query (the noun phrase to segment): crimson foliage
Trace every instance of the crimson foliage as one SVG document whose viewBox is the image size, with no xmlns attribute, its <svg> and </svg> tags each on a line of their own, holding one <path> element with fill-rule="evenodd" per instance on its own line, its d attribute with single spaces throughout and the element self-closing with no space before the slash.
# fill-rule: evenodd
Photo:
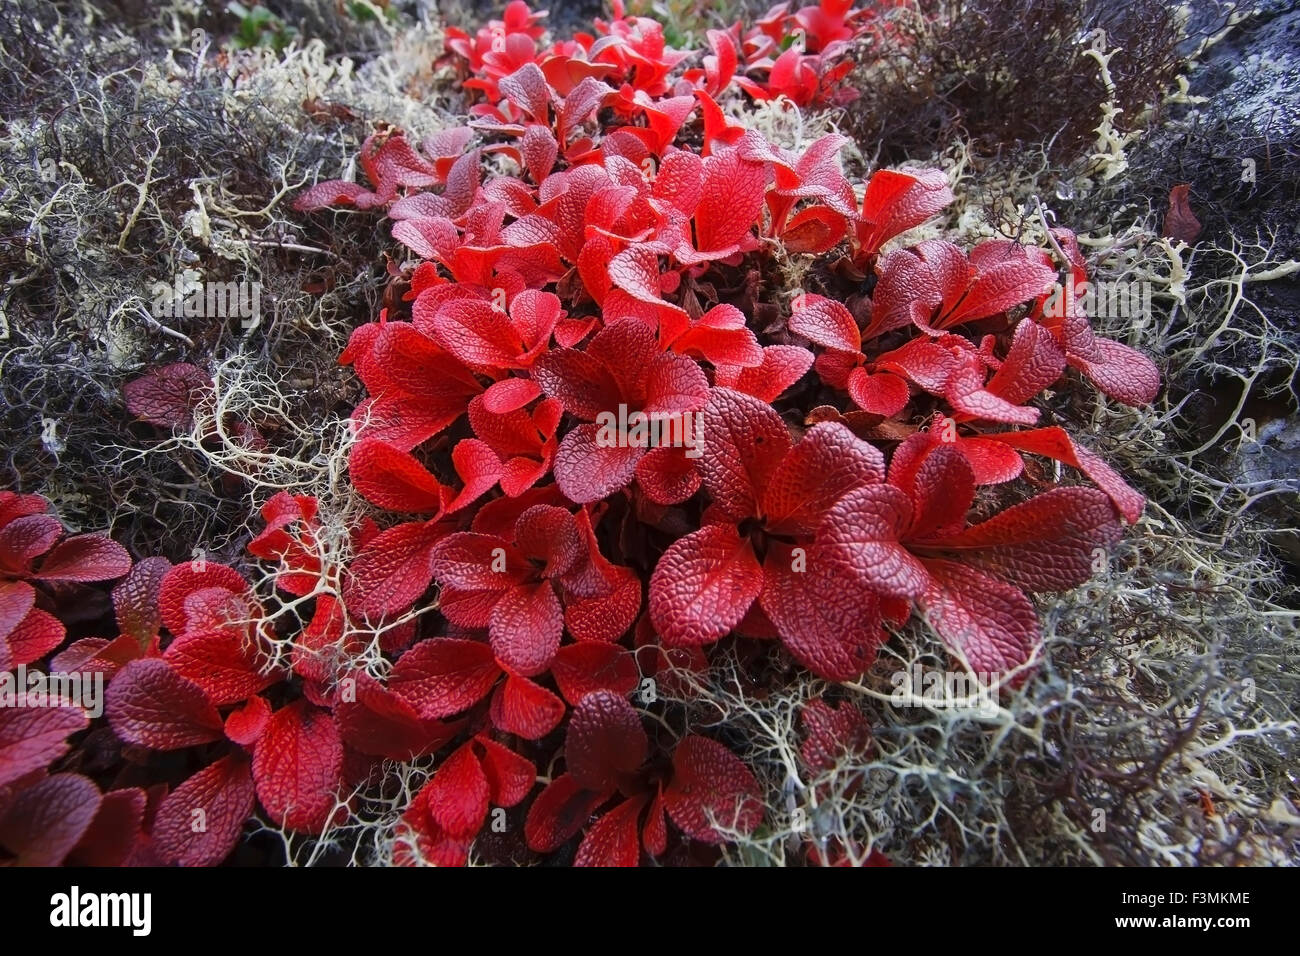
<svg viewBox="0 0 1300 956">
<path fill-rule="evenodd" d="M 621 15 L 570 42 L 541 46 L 540 16 L 518 1 L 474 36 L 449 30 L 449 58 L 466 72 L 473 122 L 412 143 L 398 130 L 374 134 L 361 149 L 364 183 L 320 182 L 297 197 L 297 209 L 384 210 L 407 253 L 401 305 L 355 330 L 343 355 L 369 393 L 354 413 L 350 481 L 382 518 L 360 522 L 344 543 L 325 535 L 314 499 L 282 493 L 268 501 L 248 553 L 272 573 L 277 593 L 259 595 L 234 567 L 147 559 L 135 565 L 106 537 L 63 534 L 40 498 L 0 497 L 0 659 L 7 666 L 44 660 L 65 640 L 48 584 L 114 579 L 119 637 L 78 639 L 48 665 L 108 677 L 107 724 L 142 766 L 157 752 L 186 751 L 194 772 L 151 788 L 99 786 L 78 773 L 47 773 L 88 721 L 76 706 L 0 711 L 0 843 L 24 861 L 221 863 L 256 810 L 285 830 L 316 835 L 346 817 L 353 793 L 395 759 L 433 769 L 395 825 L 395 860 L 458 865 L 513 811 L 525 854 L 552 855 L 576 839 L 576 863 L 634 865 L 646 857 L 682 859 L 763 823 L 760 783 L 722 742 L 646 722 L 628 698 L 649 686 L 680 692 L 686 671 L 707 676 L 708 648 L 732 637 L 774 639 L 804 668 L 831 682 L 859 678 L 894 628 L 918 613 L 956 660 L 1011 685 L 1030 678 L 1041 640 L 1032 594 L 1075 588 L 1143 507 L 1142 495 L 1059 426 L 1040 427 L 1035 400 L 1073 368 L 1121 403 L 1149 403 L 1159 386 L 1154 365 L 1133 350 L 1095 335 L 1077 300 L 1087 269 L 1071 233 L 1057 229 L 1052 251 L 992 240 L 966 250 L 946 241 L 896 242 L 954 199 L 942 171 L 876 170 L 857 193 L 837 161 L 845 138 L 830 134 L 793 153 L 730 120 L 718 105 L 735 88 L 754 98 L 838 102 L 848 42 L 881 27 L 843 0 L 775 10 L 752 27 L 711 32 L 701 66 L 684 69 L 655 21 Z M 870 752 L 870 729 L 855 706 L 810 700 L 802 715 L 804 767 L 812 776 Z M 191 366 L 169 366 L 127 386 L 128 408 L 157 427 L 183 425 L 208 378 Z M 825 284 L 784 306 L 763 295 L 778 270 L 774 251 L 819 258 Z M 1026 491 L 1026 454 L 1065 463 L 1088 480 Z M 843 863 L 854 847 L 820 847 L 808 858 Z"/>
</svg>

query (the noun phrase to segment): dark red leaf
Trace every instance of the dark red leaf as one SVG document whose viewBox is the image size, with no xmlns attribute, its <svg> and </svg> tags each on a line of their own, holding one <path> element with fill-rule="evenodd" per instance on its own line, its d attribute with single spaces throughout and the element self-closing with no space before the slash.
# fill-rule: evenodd
<svg viewBox="0 0 1300 956">
<path fill-rule="evenodd" d="M 95 534 L 84 534 L 67 538 L 58 544 L 43 560 L 39 571 L 34 577 L 40 580 L 92 582 L 114 579 L 124 575 L 131 569 L 131 558 L 124 547 L 106 536 Z"/>
<path fill-rule="evenodd" d="M 183 677 L 166 661 L 156 658 L 130 661 L 115 677 L 107 689 L 105 707 L 107 716 L 114 731 L 123 740 L 157 750 L 173 750 L 221 739 L 223 735 L 223 724 L 217 711 L 199 686 Z"/>
<path fill-rule="evenodd" d="M 152 834 L 155 847 L 166 860 L 186 866 L 215 866 L 224 860 L 234 848 L 246 820 L 252 815 L 255 804 L 255 789 L 247 756 L 237 752 L 224 757 L 193 775 L 163 799 L 154 818 Z"/>
<path fill-rule="evenodd" d="M 587 695 L 599 690 L 626 696 L 638 687 L 640 676 L 635 660 L 625 648 L 613 644 L 585 642 L 562 647 L 557 653 L 550 670 L 565 700 L 574 706 Z"/>
<path fill-rule="evenodd" d="M 76 846 L 93 822 L 101 803 L 100 791 L 90 779 L 76 774 L 57 774 L 45 778 L 22 790 L 6 802 L 0 813 L 0 843 L 16 858 L 13 862 L 19 866 L 59 866 Z"/>
<path fill-rule="evenodd" d="M 604 801 L 606 795 L 583 789 L 571 775 L 564 774 L 551 781 L 532 803 L 525 822 L 525 835 L 528 847 L 536 852 L 548 853 L 557 849 L 585 826 L 595 808 Z"/>
<path fill-rule="evenodd" d="M 123 865 L 142 836 L 142 827 L 146 806 L 146 793 L 137 787 L 110 791 L 104 794 L 94 819 L 66 861 L 71 866 L 114 867 Z"/>
<path fill-rule="evenodd" d="M 608 792 L 616 788 L 622 775 L 632 773 L 640 767 L 647 755 L 648 741 L 639 715 L 624 696 L 604 689 L 585 695 L 576 706 L 571 717 L 566 735 L 565 754 L 568 772 L 580 786 L 586 789 Z"/>
<path fill-rule="evenodd" d="M 194 409 L 204 398 L 213 386 L 210 376 L 195 366 L 187 363 L 178 363 L 152 369 L 125 385 L 123 389 L 127 410 L 141 420 L 162 428 L 185 427 L 189 425 Z"/>
<path fill-rule="evenodd" d="M 1202 225 L 1191 209 L 1189 198 L 1190 185 L 1178 184 L 1171 189 L 1168 200 L 1168 206 L 1161 235 L 1188 243 L 1194 242 L 1202 231 Z"/>
<path fill-rule="evenodd" d="M 79 707 L 68 705 L 50 707 L 0 707 L 0 788 L 32 772 L 48 766 L 70 749 L 65 739 L 88 726 L 88 718 Z"/>
<path fill-rule="evenodd" d="M 477 833 L 487 816 L 490 792 L 488 780 L 478 758 L 474 753 L 471 741 L 458 748 L 440 765 L 430 782 L 425 786 L 428 811 L 441 828 L 453 836 L 469 837 Z"/>
<path fill-rule="evenodd" d="M 749 834 L 763 821 L 761 791 L 753 775 L 735 755 L 723 745 L 703 737 L 692 735 L 685 737 L 678 745 L 673 756 L 673 778 L 664 792 L 665 807 L 673 822 L 689 836 L 706 843 L 721 843 L 727 839 L 726 830 Z"/>
</svg>

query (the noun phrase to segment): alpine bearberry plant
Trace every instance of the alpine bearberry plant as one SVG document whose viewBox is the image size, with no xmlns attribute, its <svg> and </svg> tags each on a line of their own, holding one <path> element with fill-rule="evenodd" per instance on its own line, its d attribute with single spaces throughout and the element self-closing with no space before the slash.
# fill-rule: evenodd
<svg viewBox="0 0 1300 956">
<path fill-rule="evenodd" d="M 1150 403 L 1160 385 L 1154 365 L 1132 349 L 1096 335 L 1078 301 L 1087 266 L 1070 231 L 1052 230 L 1043 247 L 990 239 L 968 249 L 943 239 L 907 240 L 955 198 L 940 169 L 880 169 L 856 183 L 841 170 L 842 135 L 784 148 L 735 118 L 739 98 L 812 106 L 845 102 L 849 50 L 868 50 L 884 24 L 844 0 L 775 8 L 757 23 L 710 31 L 703 55 L 668 48 L 661 24 L 622 11 L 570 41 L 545 44 L 541 16 L 518 0 L 474 35 L 448 30 L 447 63 L 463 74 L 469 122 L 416 140 L 388 127 L 365 140 L 358 158 L 366 182 L 322 181 L 296 196 L 301 213 L 346 208 L 387 219 L 402 256 L 387 309 L 354 330 L 341 357 L 367 391 L 351 417 L 350 486 L 369 508 L 340 538 L 314 497 L 281 491 L 265 502 L 246 562 L 270 588 L 225 563 L 131 560 L 104 536 L 71 535 L 31 497 L 0 498 L 0 660 L 100 676 L 108 682 L 99 746 L 119 748 L 126 770 L 105 789 L 62 763 L 88 718 L 78 707 L 0 709 L 0 844 L 23 861 L 218 863 L 228 858 L 253 816 L 288 834 L 327 835 L 384 793 L 391 861 L 459 866 L 474 858 L 604 865 L 715 860 L 714 846 L 764 826 L 763 784 L 737 755 L 727 727 L 697 727 L 648 706 L 684 672 L 706 680 L 719 642 L 757 640 L 828 683 L 856 680 L 913 615 L 959 665 L 1011 687 L 1032 679 L 1042 640 L 1033 594 L 1073 589 L 1142 510 L 1144 499 L 1082 442 L 1043 418 L 1043 395 L 1076 372 L 1119 403 Z M 803 766 L 812 775 L 870 752 L 871 730 L 855 704 L 808 700 L 802 712 Z M 127 409 L 155 427 L 188 427 L 212 380 L 190 365 L 159 368 L 127 386 Z M 121 579 L 111 594 L 119 633 L 64 642 L 60 587 Z M 886 863 L 867 847 L 807 843 L 808 861 Z M 774 295 L 789 260 L 816 265 L 792 300 Z M 1050 477 L 1040 457 L 1074 469 Z"/>
</svg>

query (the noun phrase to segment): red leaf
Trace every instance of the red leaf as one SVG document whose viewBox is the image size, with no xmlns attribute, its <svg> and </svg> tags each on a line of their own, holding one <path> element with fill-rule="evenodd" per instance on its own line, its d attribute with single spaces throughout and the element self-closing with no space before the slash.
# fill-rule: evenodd
<svg viewBox="0 0 1300 956">
<path fill-rule="evenodd" d="M 461 746 L 444 761 L 425 788 L 428 794 L 421 794 L 427 802 L 428 812 L 441 827 L 453 836 L 468 837 L 478 832 L 488 814 L 489 783 L 478 758 L 473 752 L 472 741 Z"/>
<path fill-rule="evenodd" d="M 689 836 L 706 843 L 721 843 L 727 839 L 724 829 L 749 834 L 761 823 L 763 816 L 760 787 L 752 774 L 736 756 L 724 746 L 706 738 L 693 735 L 683 738 L 676 748 L 673 759 L 673 779 L 663 793 L 665 806 L 672 821 Z"/>
<path fill-rule="evenodd" d="M 114 732 L 123 740 L 157 750 L 173 750 L 221 739 L 223 735 L 223 724 L 217 711 L 199 686 L 181 676 L 168 662 L 157 658 L 134 660 L 123 667 L 110 684 L 106 693 L 106 713 Z"/>
<path fill-rule="evenodd" d="M 858 326 L 849 310 L 840 302 L 815 295 L 804 294 L 798 297 L 788 324 L 790 330 L 825 348 L 854 353 L 859 351 L 861 343 Z"/>
<path fill-rule="evenodd" d="M 448 638 L 422 640 L 403 655 L 394 666 L 389 679 L 389 689 L 415 706 L 424 718 L 442 718 L 464 711 L 486 696 L 496 682 L 501 672 L 488 645 L 476 641 Z"/>
<path fill-rule="evenodd" d="M 564 716 L 565 706 L 562 700 L 551 692 L 524 677 L 509 674 L 506 680 L 498 689 L 491 702 L 490 713 L 493 724 L 502 731 L 515 734 L 529 740 L 539 740 L 557 727 Z"/>
<path fill-rule="evenodd" d="M 214 705 L 223 706 L 242 701 L 284 678 L 283 672 L 269 666 L 270 652 L 261 639 L 257 628 L 238 625 L 228 625 L 210 630 L 190 631 L 176 638 L 168 647 L 163 656 L 179 675 L 197 685 Z"/>
<path fill-rule="evenodd" d="M 702 195 L 694 216 L 696 231 L 695 248 L 701 252 L 724 256 L 735 250 L 757 220 L 763 205 L 767 174 L 763 165 L 743 160 L 734 148 L 717 152 L 705 158 Z"/>
<path fill-rule="evenodd" d="M 861 757 L 867 753 L 871 744 L 870 726 L 864 715 L 850 701 L 842 701 L 834 708 L 819 698 L 808 702 L 800 709 L 800 722 L 806 736 L 800 747 L 800 755 L 805 765 L 813 774 L 823 774 L 832 770 L 845 758 Z"/>
<path fill-rule="evenodd" d="M 662 788 L 658 788 L 651 802 L 649 811 L 643 829 L 643 845 L 647 853 L 654 857 L 661 855 L 667 850 L 667 825 Z"/>
<path fill-rule="evenodd" d="M 739 538 L 735 527 L 728 525 L 709 525 L 674 542 L 659 560 L 650 581 L 649 604 L 651 618 L 665 645 L 674 646 L 707 644 L 727 634 L 744 616 L 762 589 L 763 575 L 749 540 Z"/>
<path fill-rule="evenodd" d="M 876 367 L 903 375 L 933 394 L 943 394 L 954 369 L 959 361 L 950 350 L 930 339 L 917 338 L 897 349 L 877 357 Z"/>
<path fill-rule="evenodd" d="M 536 781 L 536 769 L 532 763 L 508 748 L 480 734 L 474 741 L 484 750 L 481 759 L 482 767 L 488 782 L 491 802 L 496 806 L 512 807 L 521 802 L 531 790 Z"/>
<path fill-rule="evenodd" d="M 325 828 L 335 807 L 336 793 L 342 779 L 343 749 L 337 725 L 331 715 L 300 700 L 273 714 L 255 749 L 252 771 L 259 800 L 275 823 L 294 831 L 318 834 Z"/>
<path fill-rule="evenodd" d="M 985 371 L 979 360 L 972 357 L 967 360 L 959 360 L 954 364 L 943 392 L 943 396 L 963 420 L 967 418 L 1017 424 L 1034 424 L 1039 418 L 1039 410 L 1029 407 L 1013 405 L 983 388 Z"/>
<path fill-rule="evenodd" d="M 114 579 L 124 575 L 131 569 L 131 559 L 125 548 L 106 536 L 97 534 L 84 534 L 67 538 L 56 546 L 42 562 L 40 571 L 33 577 L 40 580 L 94 582 Z"/>
<path fill-rule="evenodd" d="M 344 658 L 354 647 L 358 639 L 351 634 L 344 645 L 345 616 L 343 610 L 336 598 L 329 594 L 320 594 L 316 600 L 316 605 L 308 625 L 302 630 L 292 648 L 290 660 L 292 672 L 314 682 L 331 682 Z"/>
<path fill-rule="evenodd" d="M 362 670 L 353 675 L 355 695 L 341 693 L 334 709 L 342 738 L 347 745 L 360 753 L 402 761 L 410 760 L 439 748 L 451 738 L 456 725 L 423 717 L 412 703 L 379 683 Z"/>
<path fill-rule="evenodd" d="M 876 595 L 861 582 L 841 573 L 835 567 L 819 562 L 804 570 L 796 570 L 792 549 L 773 541 L 765 561 L 763 589 L 759 603 L 779 632 L 783 645 L 803 665 L 825 680 L 854 680 L 869 668 L 885 636 L 881 627 L 880 602 Z"/>
<path fill-rule="evenodd" d="M 770 481 L 773 473 L 791 447 L 789 432 L 780 417 L 770 406 L 751 396 L 725 388 L 715 388 L 703 414 L 703 457 L 698 461 L 703 483 L 716 503 L 728 516 L 738 520 L 757 514 L 757 497 Z"/>
<path fill-rule="evenodd" d="M 847 492 L 861 486 L 883 482 L 885 473 L 883 455 L 872 445 L 859 439 L 846 427 L 838 423 L 824 422 L 811 427 L 785 457 L 772 474 L 762 496 L 762 511 L 767 516 L 767 531 L 776 534 L 807 534 L 815 531 L 829 508 Z"/>
<path fill-rule="evenodd" d="M 1020 405 L 1059 379 L 1065 368 L 1065 355 L 1049 332 L 1039 324 L 1029 319 L 1020 321 L 1015 331 L 1011 347 L 1001 367 L 989 381 L 986 387 L 988 391 L 1003 398 L 1012 405 Z"/>
<path fill-rule="evenodd" d="M 637 796 L 626 800 L 601 816 L 586 833 L 578 849 L 574 863 L 578 867 L 634 867 L 638 865 L 640 852 L 638 833 L 638 818 L 648 799 L 644 796 Z"/>
<path fill-rule="evenodd" d="M 700 486 L 701 480 L 693 459 L 685 454 L 686 449 L 677 447 L 656 447 L 648 450 L 636 465 L 635 474 L 638 485 L 648 498 L 656 504 L 667 505 L 680 503 L 691 497 Z"/>
<path fill-rule="evenodd" d="M 59 866 L 81 839 L 93 822 L 101 802 L 99 790 L 91 780 L 78 774 L 57 774 L 45 778 L 22 790 L 6 802 L 0 814 L 0 843 L 17 858 L 12 862 L 19 866 Z"/>
<path fill-rule="evenodd" d="M 520 368 L 519 358 L 527 349 L 518 330 L 505 313 L 483 301 L 462 299 L 446 302 L 432 317 L 431 329 L 438 343 L 467 365 L 491 369 Z"/>
<path fill-rule="evenodd" d="M 433 577 L 432 554 L 434 547 L 447 531 L 441 526 L 424 522 L 410 522 L 387 529 L 363 547 L 354 560 L 344 584 L 344 601 L 350 612 L 369 619 L 375 619 L 403 610 L 408 607 L 427 590 Z"/>
<path fill-rule="evenodd" d="M 172 566 L 165 558 L 151 557 L 138 562 L 121 582 L 113 588 L 112 594 L 117 624 L 122 635 L 130 636 L 143 650 L 158 633 L 162 623 L 159 601 L 162 580 Z"/>
<path fill-rule="evenodd" d="M 598 690 L 626 696 L 638 687 L 640 676 L 635 660 L 625 648 L 611 644 L 586 642 L 567 645 L 559 650 L 551 666 L 551 672 L 565 700 L 574 706 L 586 696 Z"/>
<path fill-rule="evenodd" d="M 1127 405 L 1138 407 L 1151 403 L 1159 392 L 1160 382 L 1159 373 L 1154 364 L 1143 354 L 1121 343 L 1096 337 L 1089 355 L 1070 354 L 1069 363 L 1083 372 L 1105 394 Z"/>
<path fill-rule="evenodd" d="M 523 163 L 534 183 L 540 184 L 553 169 L 558 153 L 558 144 L 553 134 L 545 126 L 533 125 L 528 128 L 518 144 Z"/>
<path fill-rule="evenodd" d="M 317 184 L 305 190 L 296 197 L 293 203 L 293 208 L 298 211 L 312 211 L 333 206 L 353 205 L 363 209 L 372 207 L 383 202 L 375 194 L 358 183 L 339 180 L 333 180 Z"/>
<path fill-rule="evenodd" d="M 610 566 L 606 574 L 606 581 L 610 591 L 596 594 L 588 598 L 578 598 L 571 593 L 566 597 L 565 624 L 572 636 L 580 642 L 610 642 L 618 640 L 634 623 L 641 607 L 641 577 L 629 568 Z"/>
<path fill-rule="evenodd" d="M 695 361 L 685 356 L 672 354 L 661 354 L 651 359 L 647 366 L 644 384 L 645 398 L 641 409 L 648 414 L 669 413 L 675 414 L 695 411 L 701 408 L 709 398 L 710 392 L 707 379 L 702 370 Z"/>
<path fill-rule="evenodd" d="M 581 787 L 606 793 L 617 787 L 622 776 L 636 771 L 646 758 L 649 744 L 638 714 L 625 697 L 607 690 L 599 690 L 584 696 L 576 706 L 570 719 L 566 736 L 565 755 L 568 772 Z"/>
<path fill-rule="evenodd" d="M 788 222 L 781 234 L 781 239 L 789 252 L 819 255 L 833 249 L 846 235 L 847 225 L 843 215 L 826 206 L 817 205 L 806 208 L 795 214 Z"/>
<path fill-rule="evenodd" d="M 498 662 L 505 671 L 522 676 L 534 676 L 547 670 L 559 646 L 563 628 L 562 609 L 551 582 L 544 581 L 539 584 L 512 588 L 498 601 L 493 609 L 489 626 L 491 646 Z"/>
<path fill-rule="evenodd" d="M 913 498 L 913 519 L 906 536 L 913 539 L 959 532 L 965 525 L 965 518 L 974 500 L 975 480 L 973 470 L 960 449 L 954 444 L 935 445 L 916 470 L 910 491 Z"/>
<path fill-rule="evenodd" d="M 8 491 L 0 491 L 0 529 L 20 517 L 45 514 L 50 507 L 46 499 L 39 495 L 23 495 Z"/>
<path fill-rule="evenodd" d="M 255 804 L 255 790 L 248 759 L 241 753 L 232 753 L 199 771 L 166 796 L 159 805 L 152 829 L 153 845 L 166 860 L 186 866 L 214 866 L 222 862 L 234 848 L 246 820 L 252 815 Z"/>
<path fill-rule="evenodd" d="M 50 707 L 0 707 L 0 788 L 34 771 L 49 766 L 70 749 L 65 739 L 88 726 L 88 718 L 78 706 L 62 705 Z"/>
<path fill-rule="evenodd" d="M 33 608 L 7 636 L 8 668 L 29 664 L 41 658 L 62 644 L 66 634 L 63 624 L 52 615 L 38 608 Z"/>
<path fill-rule="evenodd" d="M 729 366 L 717 369 L 716 384 L 748 394 L 768 403 L 774 402 L 782 393 L 798 381 L 808 370 L 815 360 L 811 352 L 797 346 L 774 345 L 763 347 L 763 363 L 759 367 L 746 368 Z"/>
<path fill-rule="evenodd" d="M 1079 469 L 1107 494 L 1128 523 L 1135 523 L 1141 515 L 1146 499 L 1129 486 L 1122 477 L 1093 452 L 1074 442 L 1064 429 L 1053 426 L 1046 428 L 990 434 L 985 437 L 1024 451 L 1047 456 Z"/>
<path fill-rule="evenodd" d="M 130 636 L 120 636 L 112 641 L 102 638 L 85 638 L 73 643 L 51 658 L 49 666 L 52 672 L 80 673 L 92 679 L 94 674 L 101 673 L 105 681 L 111 681 L 123 664 L 142 656 L 142 649 Z"/>
<path fill-rule="evenodd" d="M 592 355 L 575 349 L 553 349 L 539 358 L 534 368 L 534 376 L 547 394 L 559 400 L 570 414 L 587 421 L 594 421 L 602 411 L 616 409 L 620 401 L 620 389 L 614 377 L 601 361 Z"/>
<path fill-rule="evenodd" d="M 601 426 L 594 424 L 584 424 L 572 429 L 564 438 L 557 451 L 553 467 L 556 482 L 567 498 L 578 503 L 596 502 L 603 499 L 626 486 L 634 477 L 637 465 L 646 452 L 640 447 L 621 447 L 606 445 Z"/>
<path fill-rule="evenodd" d="M 930 580 L 921 601 L 928 621 L 952 652 L 965 660 L 973 672 L 980 675 L 1002 675 L 1023 665 L 1031 659 L 1040 643 L 1039 623 L 1033 606 L 1023 592 L 1001 580 L 964 564 L 934 559 L 926 561 Z M 1022 682 L 1028 673 L 1021 673 L 1014 683 Z"/>
<path fill-rule="evenodd" d="M 945 295 L 944 309 L 940 319 L 943 328 L 996 314 L 1048 292 L 1059 277 L 1055 270 L 1029 254 L 1024 246 L 1008 240 L 986 240 L 972 249 L 969 256 L 970 268 L 974 274 L 958 304 Z M 918 248 L 927 249 L 930 243 L 923 243 Z"/>
<path fill-rule="evenodd" d="M 863 254 L 875 254 L 885 242 L 907 230 L 921 224 L 953 200 L 946 176 L 941 170 L 919 170 L 904 172 L 889 170 L 877 170 L 868 181 L 863 204 L 863 221 L 858 227 L 858 240 Z"/>
<path fill-rule="evenodd" d="M 123 865 L 142 836 L 142 827 L 146 806 L 146 793 L 138 787 L 111 791 L 104 794 L 92 823 L 67 859 L 69 865 L 81 867 L 115 867 Z"/>
<path fill-rule="evenodd" d="M 192 419 L 193 411 L 212 388 L 211 376 L 189 363 L 177 363 L 152 369 L 122 387 L 127 410 L 141 420 L 162 428 L 187 427 Z"/>
<path fill-rule="evenodd" d="M 410 454 L 378 440 L 366 438 L 358 442 L 349 455 L 349 469 L 354 487 L 366 499 L 379 507 L 399 512 L 432 513 L 440 511 L 446 488 L 418 461 Z"/>
<path fill-rule="evenodd" d="M 0 646 L 3 646 L 4 638 L 17 627 L 34 607 L 35 599 L 35 589 L 29 584 L 22 581 L 0 581 Z"/>
<path fill-rule="evenodd" d="M 58 519 L 51 515 L 40 514 L 19 517 L 0 528 L 0 571 L 19 577 L 27 576 L 33 561 L 50 550 L 63 532 L 63 528 Z"/>
<path fill-rule="evenodd" d="M 250 603 L 249 597 L 219 587 L 199 589 L 186 594 L 183 601 L 186 620 L 185 635 L 229 628 L 251 628 L 256 620 L 259 609 L 255 610 Z"/>
<path fill-rule="evenodd" d="M 820 531 L 811 558 L 818 563 L 824 561 L 839 574 L 859 580 L 883 596 L 916 599 L 924 590 L 927 579 L 925 568 L 899 541 L 911 524 L 913 511 L 911 502 L 905 493 L 889 485 L 872 485 L 849 493 L 829 511 Z"/>
<path fill-rule="evenodd" d="M 482 397 L 482 405 L 487 411 L 497 415 L 504 415 L 522 408 L 542 394 L 540 386 L 531 379 L 514 377 L 501 380 L 488 387 Z M 474 421 L 473 405 L 471 405 L 471 421 Z"/>
<path fill-rule="evenodd" d="M 549 853 L 557 849 L 584 827 L 596 807 L 605 800 L 605 795 L 583 789 L 571 775 L 565 773 L 551 781 L 532 803 L 525 822 L 525 836 L 528 847 L 536 852 Z"/>
<path fill-rule="evenodd" d="M 433 817 L 429 809 L 427 795 L 430 791 L 426 787 L 421 790 L 401 818 L 395 830 L 394 864 L 403 866 L 426 863 L 442 867 L 457 867 L 466 865 L 473 836 L 455 837 L 444 830 Z"/>
<path fill-rule="evenodd" d="M 896 415 L 906 407 L 910 397 L 910 392 L 906 380 L 889 372 L 870 373 L 859 366 L 851 371 L 847 383 L 847 390 L 854 403 L 864 411 L 890 418 Z"/>
<path fill-rule="evenodd" d="M 246 746 L 252 746 L 265 730 L 271 715 L 271 708 L 266 699 L 260 696 L 253 696 L 242 706 L 232 711 L 225 719 L 225 735 L 233 742 Z"/>
<path fill-rule="evenodd" d="M 1092 577 L 1096 550 L 1105 550 L 1121 538 L 1122 531 L 1110 501 L 1100 491 L 1078 487 L 1052 489 L 1014 506 L 954 536 L 939 540 L 935 546 L 1031 592 L 1068 590 Z"/>
<path fill-rule="evenodd" d="M 471 504 L 492 488 L 502 475 L 502 465 L 498 456 L 486 443 L 469 437 L 460 441 L 453 447 L 451 456 L 455 470 L 463 483 L 461 491 L 445 504 L 446 513 L 453 513 Z"/>
<path fill-rule="evenodd" d="M 545 505 L 536 505 L 525 510 L 517 520 L 515 530 L 515 544 L 526 557 L 542 564 L 536 573 L 545 578 L 557 578 L 570 571 L 583 554 L 583 545 L 577 524 L 572 514 L 564 508 Z"/>
<path fill-rule="evenodd" d="M 183 634 L 189 627 L 189 613 L 186 608 L 186 599 L 191 593 L 208 589 L 224 589 L 239 595 L 245 595 L 249 591 L 247 583 L 238 572 L 226 566 L 197 559 L 176 565 L 166 572 L 159 585 L 158 604 L 164 626 L 174 635 Z"/>
<path fill-rule="evenodd" d="M 974 471 L 976 485 L 998 484 L 1013 480 L 1023 472 L 1023 459 L 1006 444 L 984 438 L 959 438 L 958 444 Z"/>
<path fill-rule="evenodd" d="M 503 95 L 514 105 L 530 114 L 538 123 L 549 123 L 549 114 L 548 107 L 551 102 L 552 92 L 543 73 L 536 63 L 525 64 L 513 73 L 500 79 L 498 85 Z"/>
<path fill-rule="evenodd" d="M 524 555 L 517 548 L 501 537 L 470 532 L 458 532 L 442 540 L 434 550 L 432 564 L 435 577 L 444 589 L 453 588 L 459 591 L 487 592 L 492 604 L 529 577 L 529 566 Z M 463 627 L 485 627 L 487 622 L 457 621 Z"/>
</svg>

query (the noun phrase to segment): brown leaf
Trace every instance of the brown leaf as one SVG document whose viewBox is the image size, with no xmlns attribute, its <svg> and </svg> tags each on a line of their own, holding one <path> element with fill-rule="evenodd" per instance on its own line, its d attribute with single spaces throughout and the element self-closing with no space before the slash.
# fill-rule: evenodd
<svg viewBox="0 0 1300 956">
<path fill-rule="evenodd" d="M 1173 187 L 1169 196 L 1169 206 L 1164 221 L 1162 236 L 1190 243 L 1194 242 L 1202 230 L 1202 225 L 1193 213 L 1189 203 L 1189 184 L 1178 184 Z"/>
</svg>

